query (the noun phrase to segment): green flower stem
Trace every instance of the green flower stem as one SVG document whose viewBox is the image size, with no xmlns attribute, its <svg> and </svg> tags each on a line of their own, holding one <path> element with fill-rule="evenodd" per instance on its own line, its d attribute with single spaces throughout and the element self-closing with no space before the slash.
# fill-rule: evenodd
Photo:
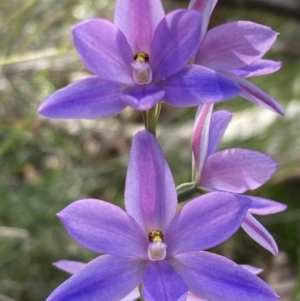
<svg viewBox="0 0 300 301">
<path fill-rule="evenodd" d="M 148 127 L 148 118 L 147 111 L 142 111 L 142 113 L 145 129 L 149 128 Z"/>
<path fill-rule="evenodd" d="M 197 185 L 194 184 L 196 183 L 185 183 L 177 187 L 177 193 L 178 201 L 179 203 L 188 200 L 198 193 L 199 193 L 199 189 L 198 189 Z"/>
<path fill-rule="evenodd" d="M 158 119 L 160 115 L 162 104 L 162 102 L 160 102 L 156 105 L 155 109 L 156 108 L 155 114 L 156 118 L 156 124 L 158 121 Z"/>
<path fill-rule="evenodd" d="M 144 121 L 145 127 L 148 130 L 153 133 L 154 136 L 156 136 L 156 125 L 160 114 L 161 108 L 161 103 L 159 103 L 153 108 L 147 111 L 143 111 L 142 113 Z"/>
<path fill-rule="evenodd" d="M 182 190 L 189 188 L 191 188 L 195 186 L 195 183 L 193 182 L 187 182 L 189 183 L 184 183 L 176 187 L 176 189 L 178 193 Z"/>
</svg>

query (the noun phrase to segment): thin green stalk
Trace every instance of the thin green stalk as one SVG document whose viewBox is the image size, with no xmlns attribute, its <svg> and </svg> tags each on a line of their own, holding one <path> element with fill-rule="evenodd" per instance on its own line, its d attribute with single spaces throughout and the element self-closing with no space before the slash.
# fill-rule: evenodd
<svg viewBox="0 0 300 301">
<path fill-rule="evenodd" d="M 157 124 L 160 115 L 162 104 L 162 102 L 159 102 L 156 106 L 156 113 L 155 111 L 156 118 L 156 122 Z"/>
<path fill-rule="evenodd" d="M 176 187 L 177 192 L 180 192 L 182 190 L 196 186 L 195 185 L 195 183 L 193 182 L 187 182 L 189 183 L 184 183 Z"/>
<path fill-rule="evenodd" d="M 145 129 L 149 128 L 148 127 L 148 116 L 147 111 L 142 111 L 142 113 Z"/>
<path fill-rule="evenodd" d="M 160 103 L 153 108 L 147 111 L 143 111 L 142 113 L 144 121 L 145 128 L 151 132 L 152 132 L 155 137 L 156 135 L 156 126 L 159 116 L 161 108 L 161 103 Z"/>
<path fill-rule="evenodd" d="M 198 193 L 198 190 L 196 186 L 191 186 L 193 187 L 190 187 L 180 191 L 177 196 L 178 200 L 178 203 L 183 202 L 190 199 L 191 198 Z"/>
<path fill-rule="evenodd" d="M 155 107 L 147 111 L 148 117 L 148 127 L 147 129 L 151 132 L 152 132 L 154 136 L 156 136 L 156 132 L 157 116 L 156 117 L 157 110 L 157 106 L 155 106 Z"/>
</svg>

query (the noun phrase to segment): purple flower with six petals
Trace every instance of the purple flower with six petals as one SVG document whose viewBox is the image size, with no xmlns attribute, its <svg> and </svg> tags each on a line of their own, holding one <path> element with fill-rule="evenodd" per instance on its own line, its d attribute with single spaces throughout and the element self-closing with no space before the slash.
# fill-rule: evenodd
<svg viewBox="0 0 300 301">
<path fill-rule="evenodd" d="M 249 207 L 250 199 L 229 193 L 214 192 L 197 198 L 187 204 L 176 215 L 177 195 L 175 186 L 171 173 L 156 139 L 151 133 L 144 130 L 138 133 L 133 140 L 125 188 L 125 205 L 127 213 L 118 207 L 103 201 L 92 199 L 80 200 L 68 206 L 59 215 L 68 232 L 77 242 L 94 251 L 105 254 L 93 260 L 60 286 L 48 297 L 47 301 L 94 301 L 103 300 L 118 301 L 127 295 L 141 283 L 143 296 L 148 301 L 185 301 L 189 291 L 198 297 L 212 301 L 251 301 L 256 300 L 273 301 L 278 300 L 278 296 L 265 282 L 229 260 L 221 256 L 202 251 L 223 242 L 238 229 Z"/>
<path fill-rule="evenodd" d="M 197 113 L 191 144 L 193 155 L 193 179 L 201 189 L 212 191 L 225 191 L 239 194 L 248 190 L 252 190 L 258 188 L 270 179 L 277 169 L 277 163 L 268 155 L 258 152 L 246 149 L 234 148 L 216 152 L 216 150 L 225 131 L 231 119 L 232 115 L 229 111 L 217 111 L 213 113 L 213 104 L 200 106 Z M 266 215 L 276 213 L 286 209 L 286 205 L 267 199 L 247 195 L 252 201 L 247 214 L 241 226 L 247 233 L 253 239 L 275 255 L 279 254 L 276 243 L 271 235 L 251 214 Z"/>
<path fill-rule="evenodd" d="M 242 91 L 240 95 L 253 102 L 283 115 L 283 111 L 280 105 L 271 97 L 244 78 L 269 74 L 278 71 L 281 66 L 281 62 L 261 59 L 270 48 L 276 40 L 277 34 L 271 28 L 255 23 L 247 21 L 235 21 L 220 25 L 207 31 L 210 16 L 218 0 L 191 0 L 189 8 L 197 11 L 202 14 L 201 43 L 195 59 L 195 63 L 208 68 L 235 81 Z"/>
<path fill-rule="evenodd" d="M 201 33 L 201 15 L 193 10 L 179 10 L 172 12 L 165 16 L 163 8 L 160 0 L 118 0 L 115 7 L 114 25 L 105 19 L 93 19 L 80 23 L 73 28 L 74 43 L 80 57 L 88 69 L 95 75 L 76 82 L 52 94 L 40 107 L 39 113 L 50 118 L 79 118 L 92 119 L 107 116 L 115 115 L 129 105 L 138 110 L 149 110 L 162 100 L 172 105 L 179 106 L 173 100 L 179 97 L 185 100 L 185 106 L 188 106 L 227 100 L 238 95 L 241 91 L 238 85 L 232 80 L 212 70 L 196 65 L 187 66 L 188 61 L 195 56 L 200 43 Z"/>
</svg>

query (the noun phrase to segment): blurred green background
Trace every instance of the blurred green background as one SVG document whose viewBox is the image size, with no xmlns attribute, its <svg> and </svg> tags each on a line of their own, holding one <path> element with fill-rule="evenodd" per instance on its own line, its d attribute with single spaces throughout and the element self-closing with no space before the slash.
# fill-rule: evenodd
<svg viewBox="0 0 300 301">
<path fill-rule="evenodd" d="M 54 121 L 45 119 L 37 115 L 36 111 L 45 98 L 54 91 L 89 74 L 74 51 L 70 31 L 72 25 L 87 18 L 98 17 L 112 19 L 114 1 L 102 0 L 64 0 L 60 1 L 40 0 L 0 0 L 0 168 L 0 301 L 40 301 L 69 276 L 53 268 L 51 263 L 63 258 L 88 262 L 97 255 L 72 242 L 55 214 L 69 203 L 80 198 L 91 197 L 110 201 L 122 206 L 126 169 L 131 140 L 135 132 L 143 126 L 140 114 L 128 108 L 117 116 L 94 121 Z M 297 271 L 300 266 L 300 117 L 300 21 L 295 14 L 271 9 L 258 5 L 243 5 L 243 0 L 229 3 L 221 0 L 211 18 L 210 27 L 234 20 L 249 20 L 270 26 L 280 33 L 278 40 L 266 57 L 283 61 L 283 68 L 275 74 L 253 79 L 256 84 L 280 102 L 286 113 L 285 119 L 240 98 L 218 105 L 217 108 L 225 108 L 234 112 L 234 117 L 220 148 L 235 147 L 245 147 L 268 153 L 279 162 L 278 172 L 266 185 L 251 194 L 287 203 L 289 207 L 285 212 L 260 219 L 275 237 L 281 251 L 280 256 L 275 258 L 252 240 L 241 230 L 214 251 L 225 255 L 239 263 L 246 263 L 258 266 L 265 270 L 262 277 L 274 287 L 284 300 L 299 300 L 300 280 Z M 195 109 L 175 109 L 164 105 L 159 123 L 158 138 L 164 150 L 177 184 L 191 180 L 191 157 L 189 143 Z M 169 1 L 163 1 L 166 11 L 188 5 L 185 1 Z"/>
</svg>

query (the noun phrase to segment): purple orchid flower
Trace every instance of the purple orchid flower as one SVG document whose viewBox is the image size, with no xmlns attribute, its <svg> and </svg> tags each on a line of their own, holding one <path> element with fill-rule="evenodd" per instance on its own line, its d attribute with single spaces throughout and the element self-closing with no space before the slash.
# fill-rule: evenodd
<svg viewBox="0 0 300 301">
<path fill-rule="evenodd" d="M 263 281 L 249 272 L 225 258 L 202 250 L 215 246 L 229 237 L 238 229 L 249 207 L 250 200 L 246 197 L 227 193 L 214 192 L 197 198 L 188 203 L 176 215 L 177 197 L 175 185 L 165 158 L 154 136 L 145 130 L 138 133 L 133 141 L 127 175 L 125 191 L 125 205 L 127 213 L 115 205 L 99 200 L 92 199 L 80 200 L 68 206 L 59 215 L 69 234 L 78 242 L 91 250 L 105 254 L 93 260 L 60 286 L 48 297 L 47 301 L 62 301 L 105 300 L 118 301 L 127 295 L 141 283 L 144 300 L 151 301 L 186 301 L 188 291 L 200 298 L 215 301 L 243 301 L 261 300 L 268 301 L 278 300 L 276 293 Z"/>
<path fill-rule="evenodd" d="M 189 8 L 202 13 L 201 42 L 198 52 L 196 56 L 195 63 L 215 71 L 235 81 L 242 91 L 241 96 L 253 102 L 283 115 L 283 111 L 280 105 L 271 97 L 244 78 L 248 77 L 259 76 L 275 72 L 281 68 L 281 62 L 261 59 L 274 43 L 277 37 L 277 33 L 270 28 L 259 24 L 247 21 L 236 21 L 224 24 L 207 31 L 210 16 L 218 0 L 191 0 Z"/>
<path fill-rule="evenodd" d="M 73 28 L 74 43 L 81 59 L 86 66 L 95 76 L 86 78 L 57 91 L 48 98 L 39 109 L 39 113 L 50 118 L 78 118 L 93 119 L 117 114 L 127 106 L 131 106 L 138 110 L 149 110 L 162 100 L 176 106 L 176 98 L 185 99 L 185 106 L 188 106 L 227 100 L 238 95 L 242 91 L 235 82 L 227 77 L 206 68 L 195 65 L 187 66 L 187 64 L 196 54 L 201 39 L 201 18 L 198 12 L 190 10 L 177 10 L 165 16 L 163 8 L 160 0 L 118 0 L 115 7 L 114 25 L 105 19 L 93 19 L 80 23 Z"/>
<path fill-rule="evenodd" d="M 231 119 L 232 115 L 229 111 L 219 111 L 212 113 L 213 109 L 213 104 L 200 106 L 197 113 L 191 144 L 193 155 L 193 179 L 201 189 L 208 191 L 225 191 L 239 194 L 248 190 L 252 190 L 258 188 L 270 179 L 277 169 L 277 163 L 268 155 L 258 152 L 246 149 L 234 148 L 216 152 L 219 143 Z M 275 255 L 279 254 L 276 243 L 271 235 L 251 214 L 266 215 L 276 213 L 286 209 L 286 205 L 271 200 L 247 195 L 253 201 L 241 226 L 246 231 L 248 235 L 265 248 Z"/>
<path fill-rule="evenodd" d="M 74 261 L 66 260 L 61 260 L 59 261 L 54 263 L 53 265 L 59 269 L 67 273 L 72 275 L 79 272 L 82 268 L 86 266 L 86 263 Z M 133 290 L 126 296 L 119 301 L 135 301 L 140 297 L 140 293 L 138 287 Z M 255 275 L 256 275 L 262 272 L 264 270 L 248 265 L 239 265 L 251 273 Z M 188 291 L 188 295 L 186 301 L 207 301 L 196 296 L 189 292 Z"/>
</svg>

